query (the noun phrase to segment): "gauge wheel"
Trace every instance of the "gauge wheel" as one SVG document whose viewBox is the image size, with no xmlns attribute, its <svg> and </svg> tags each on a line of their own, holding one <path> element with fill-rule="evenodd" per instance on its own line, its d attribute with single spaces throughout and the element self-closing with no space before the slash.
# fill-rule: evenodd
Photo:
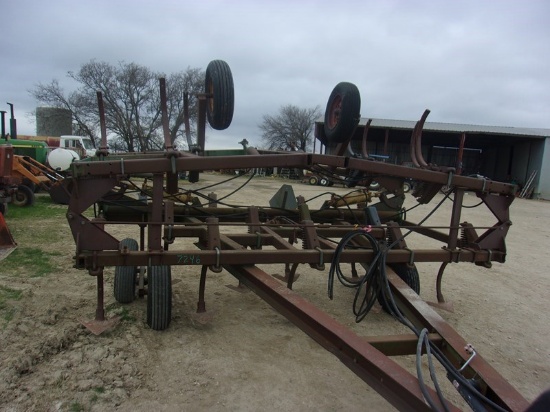
<svg viewBox="0 0 550 412">
<path fill-rule="evenodd" d="M 325 187 L 329 185 L 329 180 L 326 178 L 321 178 L 320 177 L 319 182 L 320 185 Z"/>
<path fill-rule="evenodd" d="M 319 180 L 318 179 L 316 176 L 311 176 L 308 181 L 310 185 L 317 185 Z"/>
<path fill-rule="evenodd" d="M 411 184 L 408 182 L 404 182 L 403 187 L 403 191 L 404 193 L 408 193 L 411 189 Z"/>
<path fill-rule="evenodd" d="M 114 287 L 114 296 L 117 302 L 125 304 L 133 302 L 135 298 L 136 284 L 136 266 L 115 266 Z M 127 237 L 120 242 L 120 250 L 124 250 L 124 247 L 131 251 L 138 251 L 138 244 L 136 240 Z"/>
<path fill-rule="evenodd" d="M 354 84 L 346 82 L 341 82 L 335 86 L 328 100 L 324 120 L 324 132 L 328 141 L 335 143 L 341 143 L 350 139 L 360 120 L 360 110 L 361 102 L 359 90 Z"/>
<path fill-rule="evenodd" d="M 420 280 L 418 271 L 415 264 L 410 265 L 402 263 L 404 264 L 396 264 L 390 266 L 395 272 L 415 293 L 420 294 Z M 388 303 L 389 297 L 384 289 L 383 289 L 378 297 L 378 300 L 383 309 L 387 312 L 391 313 L 391 311 Z M 386 295 L 383 298 L 382 294 Z"/>
<path fill-rule="evenodd" d="M 205 84 L 205 92 L 207 95 L 207 104 L 206 111 L 208 122 L 213 129 L 222 130 L 228 128 L 232 120 L 234 109 L 234 86 L 232 74 L 228 64 L 224 61 L 220 60 L 215 60 L 210 62 L 206 69 Z"/>
<path fill-rule="evenodd" d="M 149 266 L 148 271 L 147 314 L 147 324 L 154 330 L 163 330 L 168 328 L 171 320 L 172 298 L 171 266 Z"/>
</svg>

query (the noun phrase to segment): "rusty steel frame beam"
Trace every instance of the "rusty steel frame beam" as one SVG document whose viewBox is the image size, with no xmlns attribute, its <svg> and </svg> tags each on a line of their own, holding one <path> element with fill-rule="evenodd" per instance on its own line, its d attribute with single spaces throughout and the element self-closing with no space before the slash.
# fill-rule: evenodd
<svg viewBox="0 0 550 412">
<path fill-rule="evenodd" d="M 463 176 L 434 170 L 418 169 L 363 159 L 329 155 L 290 152 L 282 154 L 258 154 L 212 157 L 188 156 L 177 156 L 175 166 L 177 171 L 196 171 L 234 169 L 247 169 L 267 167 L 296 168 L 307 169 L 317 165 L 322 165 L 335 168 L 352 169 L 377 175 L 392 176 L 400 178 L 410 178 L 443 185 L 449 185 L 461 187 L 467 190 L 495 193 L 505 195 L 515 195 L 516 185 L 489 180 Z M 122 176 L 149 173 L 165 173 L 173 171 L 173 162 L 165 156 L 138 158 L 122 156 L 118 160 L 110 159 L 103 162 L 74 162 L 71 170 L 73 177 L 82 179 L 97 176 Z"/>
<path fill-rule="evenodd" d="M 457 368 L 464 364 L 468 359 L 468 354 L 463 350 L 467 343 L 465 339 L 461 336 L 434 310 L 424 301 L 401 279 L 389 269 L 388 280 L 397 305 L 406 318 L 419 328 L 426 327 L 431 331 L 436 333 L 445 343 L 440 346 L 442 350 Z M 503 408 L 512 411 L 524 411 L 529 405 L 520 393 L 478 354 L 472 360 L 464 372 L 465 376 L 476 376 L 482 380 L 484 395 Z"/>
</svg>

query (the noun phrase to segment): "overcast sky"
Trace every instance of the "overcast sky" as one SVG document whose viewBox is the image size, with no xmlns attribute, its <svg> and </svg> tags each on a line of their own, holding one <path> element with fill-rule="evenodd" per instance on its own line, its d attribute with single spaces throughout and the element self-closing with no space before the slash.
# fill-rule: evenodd
<svg viewBox="0 0 550 412">
<path fill-rule="evenodd" d="M 28 93 L 35 85 L 57 79 L 67 92 L 75 88 L 66 75 L 93 59 L 110 63 L 133 62 L 167 74 L 184 70 L 189 66 L 205 69 L 210 60 L 226 60 L 232 70 L 235 86 L 235 112 L 232 125 L 225 131 L 207 131 L 207 148 L 236 148 L 243 137 L 256 146 L 260 144 L 259 125 L 264 114 L 276 115 L 282 105 L 291 104 L 306 108 L 320 106 L 323 112 L 332 89 L 340 81 L 354 82 L 361 92 L 361 117 L 409 120 L 418 120 L 426 107 L 431 110 L 428 121 L 539 128 L 550 128 L 550 1 L 499 1 L 358 1 L 350 0 L 328 1 L 261 1 L 71 0 L 0 0 L 1 41 L 0 110 L 10 110 L 4 102 L 14 102 L 19 134 L 36 134 L 35 120 L 29 114 L 38 104 Z"/>
</svg>

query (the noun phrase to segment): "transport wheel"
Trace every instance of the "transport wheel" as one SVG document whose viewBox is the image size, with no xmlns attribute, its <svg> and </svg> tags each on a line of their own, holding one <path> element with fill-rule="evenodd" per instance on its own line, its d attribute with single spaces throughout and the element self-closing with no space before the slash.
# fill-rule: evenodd
<svg viewBox="0 0 550 412">
<path fill-rule="evenodd" d="M 312 185 L 317 185 L 318 183 L 318 178 L 315 176 L 311 176 L 309 179 L 309 184 Z"/>
<path fill-rule="evenodd" d="M 30 206 L 34 204 L 35 198 L 33 190 L 27 186 L 23 185 L 19 185 L 17 192 L 13 196 L 12 203 L 17 206 Z"/>
<path fill-rule="evenodd" d="M 403 191 L 404 193 L 408 193 L 411 189 L 411 184 L 408 182 L 404 182 L 403 187 Z"/>
<path fill-rule="evenodd" d="M 169 327 L 171 319 L 172 293 L 171 272 L 171 266 L 151 266 L 147 269 L 149 273 L 148 278 L 147 309 L 147 324 L 154 330 L 163 330 Z"/>
<path fill-rule="evenodd" d="M 320 185 L 325 187 L 329 185 L 329 180 L 325 178 L 321 178 L 320 177 L 319 182 Z"/>
<path fill-rule="evenodd" d="M 360 119 L 360 109 L 361 103 L 359 90 L 354 84 L 345 82 L 340 82 L 333 90 L 327 103 L 324 120 L 324 132 L 329 142 L 340 143 L 347 141 L 351 136 L 358 124 Z"/>
<path fill-rule="evenodd" d="M 114 289 L 114 296 L 117 302 L 125 304 L 133 302 L 135 298 L 136 278 L 136 267 L 132 266 L 115 266 Z M 120 247 L 121 251 L 125 247 L 132 251 L 138 251 L 138 244 L 136 240 L 127 237 L 120 242 Z"/>
<path fill-rule="evenodd" d="M 396 264 L 390 266 L 396 273 L 415 293 L 420 294 L 420 282 L 418 270 L 414 264 L 410 265 L 406 264 Z M 389 296 L 386 295 L 386 300 L 379 294 L 378 300 L 382 307 L 386 312 L 390 312 L 389 306 L 386 301 L 389 300 Z M 387 293 L 384 290 L 380 293 Z"/>
<path fill-rule="evenodd" d="M 205 86 L 205 93 L 211 96 L 207 99 L 207 108 L 206 112 L 208 121 L 212 128 L 219 130 L 223 130 L 229 127 L 232 120 L 234 109 L 234 87 L 232 74 L 227 62 L 220 60 L 215 60 L 210 62 L 206 69 Z"/>
</svg>

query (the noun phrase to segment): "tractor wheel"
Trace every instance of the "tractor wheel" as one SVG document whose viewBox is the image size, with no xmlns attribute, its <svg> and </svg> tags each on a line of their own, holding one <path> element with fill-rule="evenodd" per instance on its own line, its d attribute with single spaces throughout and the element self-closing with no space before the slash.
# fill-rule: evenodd
<svg viewBox="0 0 550 412">
<path fill-rule="evenodd" d="M 319 180 L 318 179 L 316 176 L 311 176 L 308 181 L 310 185 L 317 185 Z"/>
<path fill-rule="evenodd" d="M 151 266 L 147 269 L 149 273 L 148 278 L 147 309 L 147 324 L 154 330 L 163 330 L 169 327 L 171 319 L 172 297 L 171 266 Z"/>
<path fill-rule="evenodd" d="M 33 192 L 33 193 L 37 193 L 37 190 L 38 186 L 33 182 L 27 179 L 26 178 L 22 184 L 30 188 Z"/>
<path fill-rule="evenodd" d="M 223 130 L 229 127 L 232 120 L 234 109 L 234 87 L 232 74 L 227 62 L 220 60 L 215 60 L 210 62 L 206 69 L 205 86 L 205 93 L 209 95 L 207 102 L 206 112 L 208 121 L 212 128 L 219 130 Z"/>
<path fill-rule="evenodd" d="M 418 271 L 415 264 L 410 265 L 406 264 L 396 264 L 390 266 L 395 272 L 415 293 L 420 294 L 420 280 Z M 390 312 L 390 309 L 386 301 L 390 298 L 386 294 L 386 300 L 379 294 L 378 300 L 382 307 L 386 312 Z M 385 289 L 380 293 L 386 293 Z"/>
<path fill-rule="evenodd" d="M 132 266 L 115 266 L 114 289 L 114 296 L 117 302 L 125 304 L 133 302 L 135 298 L 136 282 L 136 267 Z M 120 247 L 121 251 L 125 246 L 129 250 L 134 251 L 138 251 L 138 244 L 136 240 L 129 238 L 121 240 Z"/>
<path fill-rule="evenodd" d="M 360 120 L 360 109 L 361 103 L 359 90 L 354 84 L 345 82 L 340 82 L 333 90 L 329 98 L 326 109 L 324 120 L 324 132 L 328 141 L 335 143 L 341 143 L 350 139 Z"/>
<path fill-rule="evenodd" d="M 321 178 L 320 177 L 319 182 L 320 185 L 325 187 L 329 185 L 329 180 L 326 178 Z"/>
<path fill-rule="evenodd" d="M 18 185 L 17 192 L 13 195 L 12 199 L 12 203 L 17 206 L 23 206 L 21 207 L 30 206 L 34 205 L 35 199 L 34 192 L 28 186 L 22 185 Z"/>
</svg>

